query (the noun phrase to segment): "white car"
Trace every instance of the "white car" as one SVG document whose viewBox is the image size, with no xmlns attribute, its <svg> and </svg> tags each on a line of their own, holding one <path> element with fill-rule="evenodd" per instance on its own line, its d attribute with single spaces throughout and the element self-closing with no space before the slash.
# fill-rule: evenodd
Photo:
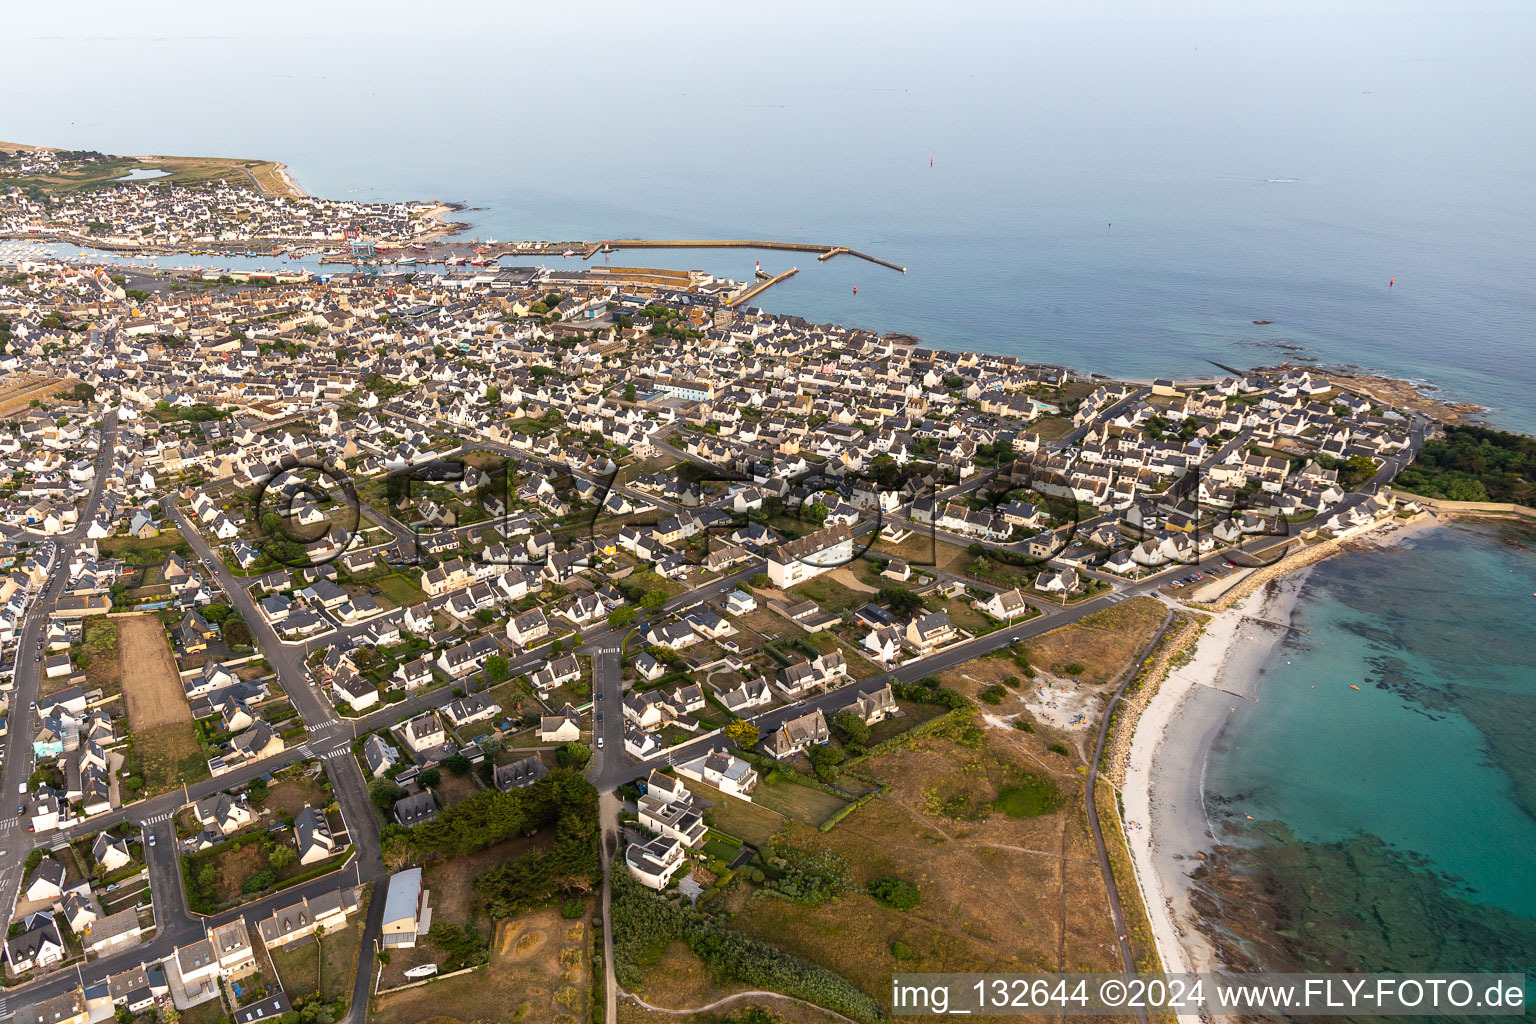
<svg viewBox="0 0 1536 1024">
<path fill-rule="evenodd" d="M 601 736 L 596 739 L 596 747 L 601 750 L 604 746 L 604 740 Z"/>
</svg>

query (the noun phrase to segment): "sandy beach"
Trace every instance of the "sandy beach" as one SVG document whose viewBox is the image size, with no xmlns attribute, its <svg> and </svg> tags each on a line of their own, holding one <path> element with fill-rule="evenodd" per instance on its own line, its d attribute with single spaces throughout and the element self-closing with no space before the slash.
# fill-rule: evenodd
<svg viewBox="0 0 1536 1024">
<path fill-rule="evenodd" d="M 1313 560 L 1301 560 L 1294 571 L 1272 580 L 1211 617 L 1190 661 L 1169 671 L 1139 717 L 1128 752 L 1121 797 L 1128 844 L 1155 941 L 1165 972 L 1219 971 L 1212 948 L 1195 923 L 1189 901 L 1188 874 L 1217 839 L 1205 809 L 1203 779 L 1207 755 L 1239 701 L 1257 699 L 1264 665 L 1283 638 Z M 1411 522 L 1392 522 L 1343 542 L 1336 551 L 1388 545 L 1438 524 L 1428 517 Z"/>
<path fill-rule="evenodd" d="M 447 218 L 463 209 L 463 205 L 443 203 L 436 206 L 422 214 L 422 220 L 435 222 L 436 226 L 413 240 L 418 243 L 439 240 L 466 230 L 470 226 L 465 222 L 450 221 Z"/>
<path fill-rule="evenodd" d="M 283 181 L 292 196 L 300 198 L 309 197 L 308 193 L 299 186 L 287 167 L 284 163 L 278 162 L 273 164 L 272 173 Z"/>
</svg>

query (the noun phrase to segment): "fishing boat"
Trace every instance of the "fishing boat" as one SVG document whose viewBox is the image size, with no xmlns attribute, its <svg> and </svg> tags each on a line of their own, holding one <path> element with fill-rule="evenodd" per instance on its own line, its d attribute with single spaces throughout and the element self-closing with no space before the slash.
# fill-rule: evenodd
<svg viewBox="0 0 1536 1024">
<path fill-rule="evenodd" d="M 414 265 L 419 261 L 414 257 L 402 257 L 395 261 L 397 265 Z"/>
</svg>

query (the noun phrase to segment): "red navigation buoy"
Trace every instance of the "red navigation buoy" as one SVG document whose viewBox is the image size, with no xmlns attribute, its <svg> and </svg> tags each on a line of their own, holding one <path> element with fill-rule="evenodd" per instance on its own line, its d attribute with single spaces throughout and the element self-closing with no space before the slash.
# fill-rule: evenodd
<svg viewBox="0 0 1536 1024">
<path fill-rule="evenodd" d="M 1395 285 L 1395 278 L 1391 278 L 1389 281 L 1389 290 Z"/>
<path fill-rule="evenodd" d="M 853 294 L 857 294 L 857 285 L 853 286 Z"/>
</svg>

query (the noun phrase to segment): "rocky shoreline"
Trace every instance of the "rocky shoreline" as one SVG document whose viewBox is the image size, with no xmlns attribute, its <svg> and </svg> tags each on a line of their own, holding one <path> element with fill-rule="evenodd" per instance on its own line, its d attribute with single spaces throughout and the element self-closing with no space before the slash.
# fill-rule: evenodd
<svg viewBox="0 0 1536 1024">
<path fill-rule="evenodd" d="M 1261 883 L 1231 870 L 1232 854 L 1220 854 L 1225 838 L 1216 834 L 1204 808 L 1203 769 L 1210 746 L 1223 727 L 1229 706 L 1255 697 L 1245 692 L 1287 625 L 1310 566 L 1335 554 L 1391 544 L 1438 523 L 1428 516 L 1409 521 L 1391 520 L 1363 534 L 1316 543 L 1252 573 L 1213 602 L 1188 605 L 1192 620 L 1159 653 L 1127 708 L 1115 736 L 1105 774 L 1119 788 L 1128 845 L 1160 959 L 1166 972 L 1242 969 L 1244 942 L 1261 938 L 1277 911 L 1255 899 L 1246 939 L 1235 941 L 1218 904 L 1240 901 Z"/>
</svg>

